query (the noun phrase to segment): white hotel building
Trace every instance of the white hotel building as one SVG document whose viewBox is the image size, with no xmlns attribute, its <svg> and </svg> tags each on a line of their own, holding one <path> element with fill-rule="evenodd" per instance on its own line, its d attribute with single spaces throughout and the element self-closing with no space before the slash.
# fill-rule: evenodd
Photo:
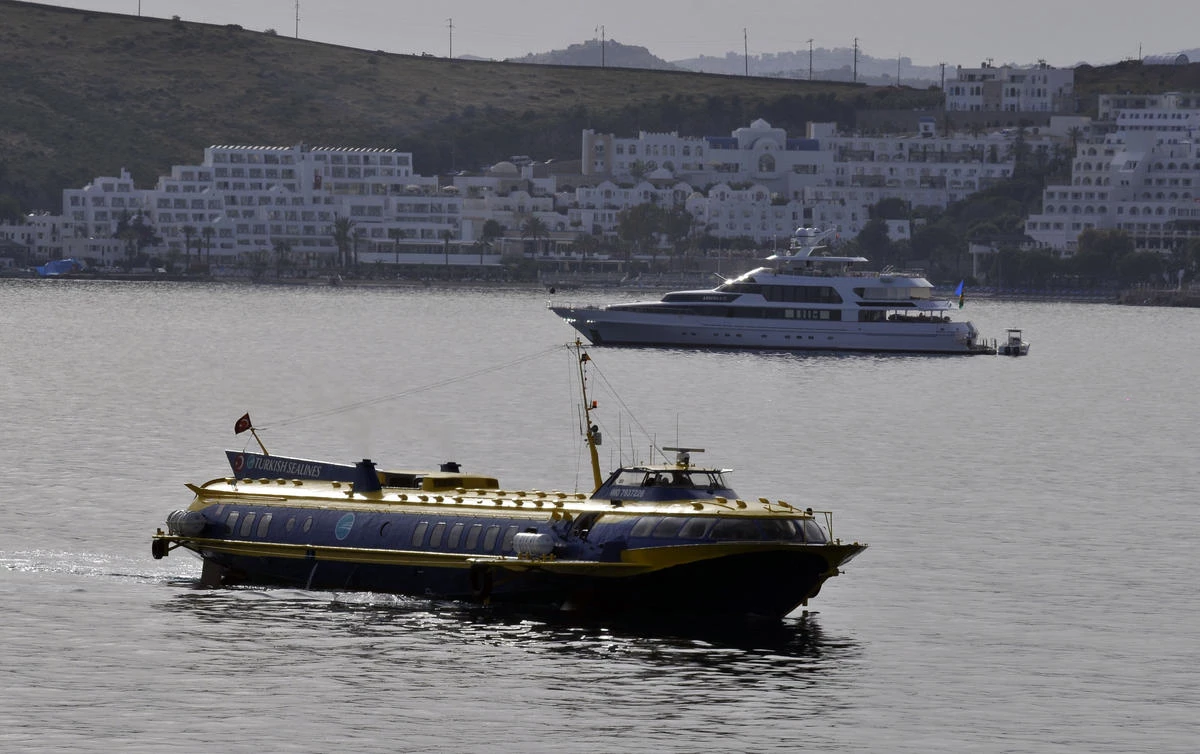
<svg viewBox="0 0 1200 754">
<path fill-rule="evenodd" d="M 927 118 L 919 134 L 869 137 L 838 134 L 833 123 L 809 123 L 805 138 L 789 138 L 786 132 L 760 119 L 726 137 L 687 137 L 672 133 L 641 133 L 633 138 L 583 131 L 583 174 L 602 181 L 590 189 L 578 189 L 571 213 L 573 224 L 605 233 L 615 230 L 617 214 L 624 208 L 652 200 L 664 206 L 679 206 L 682 201 L 708 232 L 720 237 L 749 237 L 760 243 L 788 237 L 797 225 L 836 227 L 843 237 L 856 235 L 869 219 L 869 208 L 885 198 L 896 197 L 914 206 L 944 206 L 1011 176 L 1013 167 L 1012 134 L 937 135 L 934 118 Z M 1036 148 L 1049 148 L 1049 138 L 1034 136 L 1029 143 Z"/>
<path fill-rule="evenodd" d="M 1087 229 L 1127 231 L 1138 249 L 1167 251 L 1200 236 L 1200 151 L 1195 140 L 1200 133 L 1200 94 L 1175 93 L 1159 95 L 1101 95 L 1098 111 L 1106 121 L 1098 124 L 1092 136 L 1078 143 L 1069 184 L 1047 186 L 1044 191 L 1042 212 L 1027 218 L 1026 233 L 1044 246 L 1070 254 L 1076 250 L 1079 235 Z"/>
<path fill-rule="evenodd" d="M 945 83 L 946 110 L 954 112 L 984 112 L 989 111 L 1073 113 L 1075 109 L 1074 90 L 1074 68 L 1058 69 L 1043 63 L 1031 68 L 992 65 L 986 62 L 978 68 L 957 67 L 955 79 Z"/>
<path fill-rule="evenodd" d="M 293 146 L 211 146 L 199 165 L 175 166 L 150 189 L 137 189 L 128 173 L 98 178 L 83 188 L 63 191 L 64 216 L 52 222 L 42 217 L 40 235 L 58 240 L 39 243 L 33 254 L 43 260 L 75 255 L 110 266 L 125 258 L 125 242 L 114 237 L 120 218 L 141 215 L 163 241 L 155 251 L 182 259 L 191 232 L 191 256 L 202 246 L 205 262 L 215 266 L 268 261 L 283 247 L 293 264 L 308 267 L 333 265 L 337 252 L 331 229 L 337 217 L 352 220 L 359 261 L 444 262 L 479 263 L 479 239 L 485 222 L 496 219 L 505 233 L 497 249 L 530 253 L 532 246 L 518 231 L 528 217 L 540 218 L 550 233 L 539 249 L 563 250 L 582 234 L 616 236 L 620 211 L 651 201 L 668 208 L 684 207 L 695 217 L 694 232 L 725 239 L 748 238 L 761 245 L 785 241 L 800 224 L 835 228 L 843 238 L 854 237 L 869 220 L 869 208 L 888 197 L 913 205 L 943 207 L 1012 175 L 1012 133 L 940 135 L 932 118 L 926 118 L 918 134 L 867 137 L 838 133 L 834 124 L 813 122 L 798 139 L 760 119 L 726 137 L 692 137 L 669 133 L 643 133 L 630 137 L 582 132 L 582 176 L 542 176 L 531 166 L 502 162 L 482 174 L 441 179 L 413 174 L 411 154 L 391 149 Z M 1057 135 L 1047 129 L 1026 139 L 1033 149 L 1049 149 Z M 577 188 L 558 188 L 569 181 Z"/>
</svg>

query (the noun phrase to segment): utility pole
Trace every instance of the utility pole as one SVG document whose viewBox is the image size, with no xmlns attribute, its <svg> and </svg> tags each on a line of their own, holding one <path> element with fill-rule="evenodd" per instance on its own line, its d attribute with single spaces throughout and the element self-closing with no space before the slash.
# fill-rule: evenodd
<svg viewBox="0 0 1200 754">
<path fill-rule="evenodd" d="M 452 17 L 447 19 L 449 34 L 449 58 L 453 60 L 453 21 Z"/>
<path fill-rule="evenodd" d="M 856 83 L 857 81 L 857 71 L 858 49 L 858 38 L 854 38 L 853 53 L 853 66 L 852 81 Z"/>
<path fill-rule="evenodd" d="M 748 64 L 748 33 L 747 28 L 744 27 L 743 31 L 744 37 L 744 49 L 745 71 L 745 75 L 748 76 L 749 75 Z"/>
<path fill-rule="evenodd" d="M 900 79 L 901 61 L 902 53 L 898 53 L 897 60 L 897 70 L 896 85 L 898 88 L 901 84 Z"/>
<path fill-rule="evenodd" d="M 943 61 L 939 64 L 941 69 L 941 88 L 945 93 L 945 68 L 947 63 Z"/>
<path fill-rule="evenodd" d="M 811 38 L 807 40 L 809 47 L 809 75 L 808 77 L 810 81 L 813 79 L 813 41 L 815 41 Z"/>
<path fill-rule="evenodd" d="M 299 0 L 295 0 L 295 38 L 298 39 L 299 33 L 300 9 L 300 4 Z"/>
<path fill-rule="evenodd" d="M 601 66 L 602 68 L 606 67 L 605 54 L 605 25 L 601 25 L 596 28 L 600 36 L 601 62 Z"/>
</svg>

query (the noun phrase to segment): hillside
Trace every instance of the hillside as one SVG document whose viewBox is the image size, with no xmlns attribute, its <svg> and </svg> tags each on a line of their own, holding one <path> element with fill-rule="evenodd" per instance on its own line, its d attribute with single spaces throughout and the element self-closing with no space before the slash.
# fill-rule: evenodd
<svg viewBox="0 0 1200 754">
<path fill-rule="evenodd" d="M 910 108 L 936 105 L 938 93 L 848 84 L 611 68 L 545 66 L 385 54 L 212 25 L 65 9 L 9 0 L 0 0 L 0 180 L 0 196 L 14 196 L 24 209 L 59 209 L 61 190 L 128 167 L 139 185 L 149 185 L 172 165 L 197 162 L 204 147 L 217 143 L 350 145 L 392 147 L 413 152 L 420 173 L 476 168 L 519 153 L 541 158 L 578 159 L 581 129 L 634 133 L 640 130 L 724 135 L 760 116 L 797 134 L 808 120 L 835 120 L 852 127 L 856 108 Z"/>
</svg>

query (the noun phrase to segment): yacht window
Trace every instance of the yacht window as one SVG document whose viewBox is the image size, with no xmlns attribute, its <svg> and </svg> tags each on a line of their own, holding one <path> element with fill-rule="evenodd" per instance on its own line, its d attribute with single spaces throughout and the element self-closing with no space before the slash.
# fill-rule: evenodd
<svg viewBox="0 0 1200 754">
<path fill-rule="evenodd" d="M 685 523 L 678 535 L 680 539 L 703 539 L 713 521 L 714 520 L 706 518 L 689 518 Z"/>
<path fill-rule="evenodd" d="M 445 522 L 438 522 L 434 527 L 430 536 L 429 545 L 430 548 L 440 548 L 446 525 Z"/>
<path fill-rule="evenodd" d="M 664 517 L 655 528 L 652 535 L 656 538 L 672 538 L 677 536 L 687 519 L 672 517 Z"/>
<path fill-rule="evenodd" d="M 483 542 L 483 551 L 490 551 L 494 548 L 499 535 L 500 527 L 496 525 L 488 526 Z"/>
<path fill-rule="evenodd" d="M 414 547 L 420 547 L 423 545 L 426 532 L 428 528 L 428 522 L 423 521 L 418 523 L 413 532 L 411 540 L 411 545 Z"/>
<path fill-rule="evenodd" d="M 472 524 L 468 530 L 464 548 L 470 550 L 475 549 L 476 546 L 483 528 L 481 524 Z"/>
<path fill-rule="evenodd" d="M 630 537 L 649 537 L 654 528 L 663 518 L 654 516 L 647 516 L 639 519 L 632 529 Z"/>
<path fill-rule="evenodd" d="M 452 549 L 458 547 L 462 532 L 463 527 L 463 523 L 454 523 L 450 530 L 447 543 L 447 547 Z"/>
<path fill-rule="evenodd" d="M 729 518 L 717 521 L 712 530 L 711 537 L 718 540 L 756 540 L 761 538 L 760 531 L 753 520 L 737 518 Z"/>
</svg>

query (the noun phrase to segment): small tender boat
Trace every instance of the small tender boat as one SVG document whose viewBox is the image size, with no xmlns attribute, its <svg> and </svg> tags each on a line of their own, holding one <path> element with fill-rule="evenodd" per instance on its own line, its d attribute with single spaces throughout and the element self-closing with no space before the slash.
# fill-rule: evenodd
<svg viewBox="0 0 1200 754">
<path fill-rule="evenodd" d="M 188 509 L 173 512 L 152 540 L 152 554 L 159 559 L 182 546 L 204 561 L 202 581 L 208 585 L 259 584 L 373 591 L 585 611 L 603 616 L 629 615 L 781 618 L 817 595 L 825 581 L 867 546 L 834 538 L 831 513 L 765 497 L 741 497 L 729 486 L 726 469 L 692 464 L 695 448 L 662 448 L 677 455 L 663 463 L 623 465 L 602 480 L 596 447 L 602 439 L 586 392 L 588 355 L 575 344 L 595 490 L 590 493 L 501 488 L 496 478 L 462 473 L 456 463 L 443 464 L 438 471 L 383 471 L 369 460 L 347 465 L 227 450 L 233 475 L 188 487 L 196 495 Z M 249 429 L 248 414 L 237 425 Z"/>
<path fill-rule="evenodd" d="M 997 355 L 1018 356 L 1027 355 L 1029 351 L 1029 343 L 1023 340 L 1023 334 L 1021 329 L 1010 328 L 1006 332 L 1006 340 L 997 346 Z"/>
</svg>

